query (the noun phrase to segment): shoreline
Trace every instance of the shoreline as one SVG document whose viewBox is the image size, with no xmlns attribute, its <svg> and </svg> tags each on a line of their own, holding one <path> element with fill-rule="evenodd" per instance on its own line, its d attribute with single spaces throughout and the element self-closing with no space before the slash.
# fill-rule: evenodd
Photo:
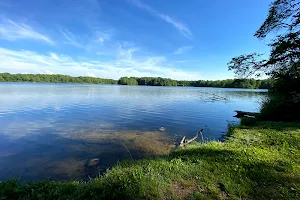
<svg viewBox="0 0 300 200">
<path fill-rule="evenodd" d="M 161 86 L 143 85 L 130 85 L 112 84 L 104 84 L 98 83 L 100 84 L 88 83 L 71 83 L 53 82 L 0 82 L 0 84 L 41 84 L 41 85 L 43 84 L 48 85 L 46 84 L 52 85 L 50 84 L 57 85 L 74 85 L 93 86 L 111 86 L 138 87 L 145 87 L 164 88 L 204 88 L 223 89 L 242 90 L 246 90 L 253 91 L 251 90 L 259 91 L 268 92 L 268 89 L 252 88 L 236 88 L 232 87 L 230 88 L 220 87 L 196 86 Z"/>
<path fill-rule="evenodd" d="M 44 199 L 142 199 L 171 199 L 175 198 L 182 199 L 191 198 L 197 199 L 201 198 L 222 199 L 297 199 L 300 195 L 300 123 L 270 122 L 259 122 L 253 126 L 241 126 L 229 127 L 228 133 L 224 142 L 211 141 L 204 143 L 192 143 L 185 148 L 179 149 L 167 155 L 133 161 L 125 161 L 116 165 L 102 176 L 86 182 L 57 182 L 45 181 L 22 184 L 14 180 L 0 182 L 0 197 L 8 199 L 33 199 L 38 197 Z"/>
<path fill-rule="evenodd" d="M 117 80 L 113 79 L 105 78 L 94 77 L 84 76 L 78 76 L 78 77 L 66 75 L 56 74 L 20 74 L 0 73 L 0 82 L 30 82 L 35 83 L 39 82 L 46 83 L 68 83 L 91 84 L 101 84 L 124 85 L 163 86 L 184 87 L 205 87 L 228 88 L 234 88 L 257 89 L 270 89 L 274 82 L 270 79 L 265 79 L 261 80 L 255 79 L 236 79 L 214 80 L 174 80 L 169 78 L 155 77 L 122 77 Z"/>
</svg>

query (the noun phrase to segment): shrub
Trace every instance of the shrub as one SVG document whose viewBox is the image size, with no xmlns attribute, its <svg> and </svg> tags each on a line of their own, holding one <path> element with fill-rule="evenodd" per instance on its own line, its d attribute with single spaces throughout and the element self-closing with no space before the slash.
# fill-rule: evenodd
<svg viewBox="0 0 300 200">
<path fill-rule="evenodd" d="M 252 126 L 256 124 L 257 123 L 257 119 L 256 118 L 248 117 L 245 117 L 241 118 L 241 125 L 250 126 Z"/>
<path fill-rule="evenodd" d="M 282 96 L 276 95 L 272 95 L 262 103 L 261 112 L 259 119 L 264 120 L 285 121 L 299 121 L 300 119 L 300 114 L 299 116 L 300 108 L 300 96 L 298 95 Z"/>
</svg>

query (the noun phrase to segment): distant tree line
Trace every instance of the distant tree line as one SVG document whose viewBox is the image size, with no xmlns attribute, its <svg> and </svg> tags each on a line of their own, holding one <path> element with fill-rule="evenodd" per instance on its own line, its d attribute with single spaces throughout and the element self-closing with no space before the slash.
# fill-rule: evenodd
<svg viewBox="0 0 300 200">
<path fill-rule="evenodd" d="M 118 81 L 116 80 L 111 79 L 107 79 L 91 77 L 84 76 L 74 77 L 68 75 L 50 74 L 16 74 L 4 73 L 0 73 L 0 82 L 39 82 L 60 83 L 77 83 L 98 84 L 117 84 Z"/>
<path fill-rule="evenodd" d="M 118 84 L 123 85 L 138 85 L 159 86 L 181 86 L 202 87 L 208 87 L 229 88 L 239 88 L 260 89 L 270 89 L 273 85 L 274 80 L 268 79 L 263 80 L 247 79 L 235 79 L 219 80 L 213 81 L 209 80 L 187 81 L 181 81 L 173 80 L 168 78 L 154 77 L 143 77 L 139 78 L 133 77 L 123 77 L 119 79 Z"/>
<path fill-rule="evenodd" d="M 20 74 L 0 73 L 0 82 L 38 82 L 61 83 L 75 83 L 98 84 L 108 84 L 131 85 L 136 85 L 159 86 L 180 86 L 203 87 L 208 87 L 231 88 L 238 88 L 261 89 L 270 89 L 272 86 L 274 81 L 270 79 L 261 80 L 249 79 L 232 79 L 211 81 L 211 80 L 185 81 L 179 81 L 167 78 L 155 77 L 143 77 L 139 78 L 135 77 L 122 77 L 118 80 L 89 77 L 84 76 L 74 77 L 66 75 L 62 75 L 54 74 L 53 75 L 47 74 Z"/>
</svg>

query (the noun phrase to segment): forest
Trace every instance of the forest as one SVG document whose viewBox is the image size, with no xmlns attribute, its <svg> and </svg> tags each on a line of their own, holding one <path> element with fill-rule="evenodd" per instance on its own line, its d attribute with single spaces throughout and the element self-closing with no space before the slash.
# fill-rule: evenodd
<svg viewBox="0 0 300 200">
<path fill-rule="evenodd" d="M 203 87 L 207 87 L 230 88 L 238 88 L 261 89 L 269 89 L 271 88 L 273 84 L 273 80 L 269 79 L 262 80 L 248 79 L 237 79 L 215 80 L 209 80 L 187 81 L 183 81 L 173 80 L 168 78 L 152 77 L 143 77 L 139 78 L 133 77 L 123 77 L 119 79 L 118 84 L 123 85 L 138 85 L 161 86 L 180 86 Z"/>
<path fill-rule="evenodd" d="M 92 77 L 84 76 L 75 77 L 67 75 L 51 74 L 16 74 L 4 73 L 0 73 L 0 82 L 35 82 L 56 83 L 78 83 L 99 84 L 117 84 L 118 81 L 111 79 L 96 78 Z"/>
<path fill-rule="evenodd" d="M 175 80 L 167 78 L 155 77 L 143 77 L 139 78 L 135 77 L 122 77 L 118 80 L 100 78 L 84 76 L 75 77 L 67 75 L 51 74 L 20 74 L 0 73 L 0 82 L 34 82 L 57 83 L 74 83 L 97 84 L 108 84 L 131 85 L 136 85 L 159 86 L 179 86 L 202 87 L 207 87 L 230 88 L 238 88 L 261 89 L 270 89 L 272 86 L 274 81 L 271 79 L 260 80 L 250 79 L 238 79 L 216 80 L 207 80 L 189 81 Z"/>
</svg>

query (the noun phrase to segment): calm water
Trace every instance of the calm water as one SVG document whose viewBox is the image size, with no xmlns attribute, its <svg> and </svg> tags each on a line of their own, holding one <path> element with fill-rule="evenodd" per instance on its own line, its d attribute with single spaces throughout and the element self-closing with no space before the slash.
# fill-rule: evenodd
<svg viewBox="0 0 300 200">
<path fill-rule="evenodd" d="M 224 134 L 229 123 L 235 123 L 239 121 L 234 116 L 234 110 L 257 111 L 259 107 L 259 103 L 266 95 L 266 90 L 227 89 L 180 87 L 154 87 L 132 86 L 102 85 L 15 83 L 1 83 L 0 88 L 0 180 L 15 177 L 21 178 L 21 180 L 39 180 L 43 179 L 62 180 L 82 180 L 86 175 L 84 164 L 87 159 L 96 157 L 101 159 L 101 170 L 104 170 L 120 160 L 128 159 L 128 153 L 123 146 L 106 140 L 100 141 L 86 141 L 75 136 L 92 133 L 100 135 L 107 132 L 156 131 L 162 126 L 167 130 L 163 133 L 178 139 L 184 135 L 191 138 L 199 128 L 204 128 L 204 136 L 209 139 L 217 139 Z M 132 154 L 138 158 L 139 154 Z"/>
</svg>

